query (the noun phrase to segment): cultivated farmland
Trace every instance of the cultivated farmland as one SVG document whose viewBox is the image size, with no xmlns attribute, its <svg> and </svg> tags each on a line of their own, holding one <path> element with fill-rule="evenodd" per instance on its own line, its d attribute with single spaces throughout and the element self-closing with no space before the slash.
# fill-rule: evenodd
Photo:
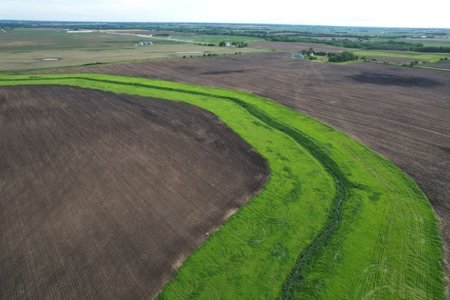
<svg viewBox="0 0 450 300">
<path fill-rule="evenodd" d="M 110 34 L 105 32 L 79 33 L 67 33 L 64 29 L 17 29 L 9 31 L 1 36 L 0 51 L 0 71 L 10 70 L 27 69 L 47 68 L 69 66 L 77 66 L 86 64 L 105 63 L 123 61 L 168 58 L 183 58 L 183 56 L 199 56 L 210 54 L 230 55 L 238 51 L 243 53 L 254 52 L 265 52 L 266 50 L 251 48 L 242 48 L 238 49 L 230 47 L 211 47 L 195 45 L 191 43 L 175 41 L 162 38 L 154 38 L 125 35 Z M 135 46 L 141 41 L 151 41 L 155 45 L 149 46 Z M 57 60 L 42 60 L 46 58 L 57 58 Z"/>
<path fill-rule="evenodd" d="M 0 147 L 0 216 L 0 299 L 122 299 L 126 298 L 145 299 L 154 297 L 167 282 L 186 257 L 195 249 L 234 212 L 242 206 L 262 188 L 268 179 L 269 169 L 266 161 L 215 116 L 191 105 L 156 99 L 128 96 L 71 87 L 51 86 L 0 87 L 0 133 L 2 140 Z"/>
<path fill-rule="evenodd" d="M 445 69 L 449 69 L 450 71 L 450 60 L 443 60 L 445 61 L 440 61 L 436 63 L 428 65 L 425 66 L 440 68 Z"/>
<path fill-rule="evenodd" d="M 401 67 L 367 63 L 359 63 L 342 66 L 291 59 L 281 52 L 261 55 L 239 56 L 213 59 L 134 63 L 70 70 L 70 72 L 104 73 L 164 79 L 168 80 L 242 90 L 258 94 L 278 102 L 322 121 L 347 133 L 355 139 L 360 140 L 393 162 L 412 177 L 425 192 L 440 220 L 441 231 L 445 244 L 446 260 L 449 264 L 450 226 L 448 216 L 450 212 L 450 164 L 450 125 L 448 117 L 450 113 L 449 97 L 450 93 L 450 73 L 414 68 Z M 68 72 L 67 69 L 53 72 Z"/>
<path fill-rule="evenodd" d="M 195 104 L 214 113 L 265 156 L 270 164 L 272 172 L 271 179 L 261 193 L 235 215 L 200 248 L 192 254 L 160 296 L 164 298 L 237 298 L 254 299 L 279 297 L 283 299 L 313 297 L 346 299 L 349 295 L 355 298 L 410 299 L 443 298 L 443 282 L 441 260 L 441 246 L 436 219 L 426 198 L 413 182 L 390 163 L 364 146 L 332 128 L 266 99 L 246 93 L 144 79 L 103 75 L 87 75 L 73 74 L 50 76 L 10 76 L 0 78 L 0 85 L 33 85 L 62 84 L 163 98 Z"/>
<path fill-rule="evenodd" d="M 315 51 L 330 52 L 334 52 L 349 51 L 349 48 L 343 48 L 330 45 L 315 43 L 310 43 L 288 42 L 279 42 L 261 41 L 259 42 L 253 42 L 249 43 L 249 45 L 258 47 L 274 49 L 281 50 L 296 52 L 303 50 L 307 50 L 312 47 Z"/>
</svg>

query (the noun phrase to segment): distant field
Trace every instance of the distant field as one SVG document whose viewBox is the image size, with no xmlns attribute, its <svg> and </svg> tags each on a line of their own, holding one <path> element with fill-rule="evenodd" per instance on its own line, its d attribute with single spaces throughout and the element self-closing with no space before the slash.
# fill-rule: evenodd
<svg viewBox="0 0 450 300">
<path fill-rule="evenodd" d="M 46 68 L 83 65 L 83 64 L 102 63 L 163 58 L 181 58 L 185 56 L 200 56 L 204 54 L 233 54 L 237 51 L 243 53 L 260 52 L 265 50 L 248 48 L 215 47 L 199 46 L 189 43 L 163 39 L 156 39 L 127 35 L 118 35 L 101 32 L 85 33 L 67 33 L 62 29 L 15 29 L 1 34 L 0 53 L 0 71 L 11 70 Z M 141 41 L 152 41 L 154 46 L 135 46 Z M 44 58 L 55 58 L 59 60 L 45 61 Z"/>
<path fill-rule="evenodd" d="M 433 67 L 437 68 L 448 69 L 450 70 L 450 58 L 449 56 L 449 60 L 443 61 L 438 62 L 434 64 L 426 65 L 428 67 Z"/>
<path fill-rule="evenodd" d="M 445 57 L 450 56 L 449 54 L 433 53 L 410 52 L 404 51 L 394 51 L 388 50 L 384 51 L 374 50 L 366 50 L 362 51 L 354 51 L 355 55 L 364 56 L 369 59 L 374 58 L 381 60 L 385 58 L 386 61 L 397 62 L 395 61 L 402 62 L 408 62 L 417 60 L 421 62 L 423 61 L 432 62 L 437 62 L 441 58 Z"/>
<path fill-rule="evenodd" d="M 191 36 L 195 34 L 189 33 L 180 32 L 170 31 L 163 31 L 143 30 L 101 30 L 101 32 L 109 32 L 122 33 L 135 34 L 152 35 L 163 34 L 167 34 L 175 36 Z"/>
<path fill-rule="evenodd" d="M 240 36 L 218 35 L 192 35 L 188 36 L 184 35 L 176 35 L 176 33 L 173 34 L 175 35 L 172 35 L 166 38 L 167 39 L 181 41 L 189 42 L 204 43 L 212 43 L 218 45 L 221 41 L 225 41 L 232 42 L 232 41 L 247 42 L 253 41 L 264 40 L 263 39 L 255 37 Z"/>
<path fill-rule="evenodd" d="M 419 39 L 415 39 L 401 38 L 399 39 L 395 39 L 395 41 L 402 41 L 416 43 L 421 43 L 425 45 L 423 46 L 428 46 L 441 47 L 439 46 L 446 47 L 450 47 L 450 38 L 435 38 Z M 386 41 L 386 39 L 382 39 L 385 41 Z"/>
<path fill-rule="evenodd" d="M 351 51 L 352 49 L 338 47 L 324 44 L 314 43 L 309 43 L 287 42 L 279 42 L 263 41 L 258 42 L 252 42 L 248 45 L 259 47 L 272 49 L 289 51 L 296 52 L 303 50 L 307 50 L 312 47 L 315 51 L 332 52 Z"/>
<path fill-rule="evenodd" d="M 118 48 L 134 46 L 139 41 L 139 37 L 129 36 L 120 36 L 101 33 L 95 31 L 91 33 L 68 33 L 63 29 L 16 29 L 8 31 L 1 35 L 0 51 L 4 52 L 15 51 L 54 50 L 89 48 L 99 49 Z"/>
</svg>

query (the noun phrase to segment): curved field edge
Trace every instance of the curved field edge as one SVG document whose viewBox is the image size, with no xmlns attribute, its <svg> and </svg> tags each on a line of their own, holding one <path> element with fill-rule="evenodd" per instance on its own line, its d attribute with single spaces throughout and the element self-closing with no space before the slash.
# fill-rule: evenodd
<svg viewBox="0 0 450 300">
<path fill-rule="evenodd" d="M 332 213 L 333 198 L 336 191 L 333 179 L 319 162 L 313 158 L 289 136 L 292 130 L 306 136 L 320 152 L 319 160 L 344 179 L 346 196 L 341 209 L 342 222 L 324 248 L 320 247 L 306 267 L 300 270 L 300 276 L 289 277 L 298 281 L 299 285 L 289 292 L 290 297 L 301 298 L 305 297 L 343 299 L 377 298 L 444 299 L 444 288 L 441 245 L 437 220 L 426 197 L 413 181 L 388 161 L 346 135 L 312 119 L 266 99 L 241 92 L 144 79 L 102 75 L 82 75 L 21 76 L 1 77 L 0 85 L 43 84 L 64 84 L 188 102 L 213 112 L 268 159 L 273 174 L 265 189 L 235 215 L 188 258 L 161 294 L 160 298 L 210 298 L 218 296 L 226 298 L 274 298 L 280 294 L 283 283 L 295 265 L 297 257 L 323 229 Z M 255 108 L 271 119 L 264 122 L 247 111 L 248 107 Z M 287 134 L 282 133 L 282 129 L 275 130 L 270 120 L 287 127 Z M 238 99 L 245 104 L 239 105 L 230 98 Z M 309 170 L 301 174 L 297 168 Z M 294 151 L 285 155 L 287 149 Z"/>
</svg>

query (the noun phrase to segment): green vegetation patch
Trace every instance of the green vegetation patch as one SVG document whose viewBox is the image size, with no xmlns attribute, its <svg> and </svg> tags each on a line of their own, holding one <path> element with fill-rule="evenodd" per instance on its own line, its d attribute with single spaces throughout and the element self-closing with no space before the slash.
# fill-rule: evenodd
<svg viewBox="0 0 450 300">
<path fill-rule="evenodd" d="M 354 54 L 359 56 L 374 57 L 387 57 L 404 58 L 414 60 L 418 60 L 432 62 L 438 62 L 440 58 L 442 58 L 446 56 L 446 54 L 426 54 L 415 52 L 404 52 L 396 53 L 392 52 L 372 51 L 355 51 Z"/>
<path fill-rule="evenodd" d="M 197 250 L 186 260 L 173 279 L 160 294 L 161 299 L 215 298 L 236 299 L 291 298 L 306 299 L 315 298 L 334 299 L 365 298 L 388 299 L 443 299 L 445 289 L 438 222 L 426 197 L 413 181 L 391 163 L 358 142 L 326 125 L 271 101 L 248 93 L 153 80 L 105 75 L 76 75 L 0 76 L 0 85 L 47 84 L 62 84 L 186 102 L 211 111 L 248 142 L 269 161 L 271 176 L 267 186 L 245 206 L 237 212 Z"/>
</svg>

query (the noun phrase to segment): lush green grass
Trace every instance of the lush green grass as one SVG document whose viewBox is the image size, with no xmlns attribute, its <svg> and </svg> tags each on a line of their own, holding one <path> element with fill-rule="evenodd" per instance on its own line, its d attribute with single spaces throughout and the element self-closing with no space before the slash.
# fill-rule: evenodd
<svg viewBox="0 0 450 300">
<path fill-rule="evenodd" d="M 428 54 L 416 52 L 396 51 L 385 51 L 387 52 L 379 51 L 375 51 L 368 50 L 364 51 L 357 51 L 353 53 L 361 57 L 366 56 L 367 58 L 374 57 L 389 57 L 404 58 L 411 59 L 411 61 L 416 60 L 420 61 L 437 62 L 441 58 L 449 56 L 447 54 L 442 54 L 438 53 Z"/>
<path fill-rule="evenodd" d="M 213 112 L 268 159 L 272 175 L 265 189 L 235 214 L 196 251 L 189 257 L 160 295 L 161 298 L 228 298 L 232 299 L 291 298 L 358 299 L 362 298 L 391 299 L 444 299 L 444 288 L 441 246 L 437 220 L 427 199 L 414 182 L 389 162 L 348 136 L 312 119 L 273 102 L 247 93 L 160 81 L 103 75 L 42 75 L 28 76 L 0 77 L 0 85 L 45 84 L 63 84 L 188 102 Z M 326 234 L 328 228 L 332 231 L 331 239 L 318 242 L 320 246 L 312 249 L 307 247 L 320 234 Z M 336 205 L 337 185 L 342 189 L 340 193 L 344 198 L 341 206 Z M 311 250 L 314 255 L 305 263 L 297 259 L 301 253 L 304 257 Z M 334 221 L 328 221 L 329 217 L 340 221 L 339 225 Z"/>
</svg>

